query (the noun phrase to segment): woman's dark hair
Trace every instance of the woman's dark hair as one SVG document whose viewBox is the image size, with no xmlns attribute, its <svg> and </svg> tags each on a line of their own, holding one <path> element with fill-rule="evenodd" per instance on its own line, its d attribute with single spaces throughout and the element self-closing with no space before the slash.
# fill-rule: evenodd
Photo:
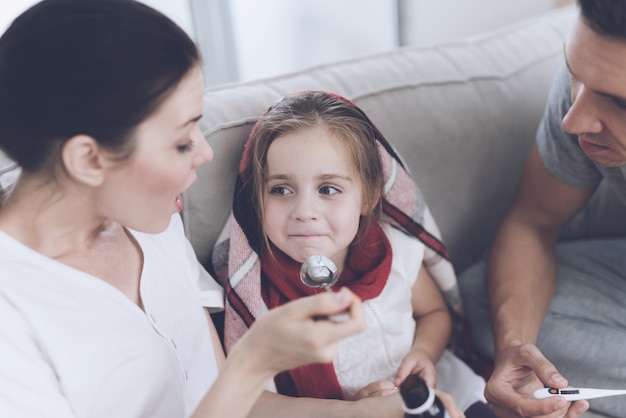
<svg viewBox="0 0 626 418">
<path fill-rule="evenodd" d="M 56 161 L 62 144 L 73 136 L 81 134 L 92 136 L 105 148 L 123 158 L 133 151 L 134 143 L 130 139 L 136 126 L 152 114 L 178 83 L 200 59 L 196 46 L 184 31 L 168 18 L 150 7 L 133 0 L 43 0 L 15 19 L 0 39 L 0 147 L 27 172 L 37 171 Z"/>
<path fill-rule="evenodd" d="M 626 1 L 620 0 L 579 0 L 578 2 L 581 10 L 581 14 L 592 29 L 600 34 L 622 39 L 626 41 Z"/>
</svg>

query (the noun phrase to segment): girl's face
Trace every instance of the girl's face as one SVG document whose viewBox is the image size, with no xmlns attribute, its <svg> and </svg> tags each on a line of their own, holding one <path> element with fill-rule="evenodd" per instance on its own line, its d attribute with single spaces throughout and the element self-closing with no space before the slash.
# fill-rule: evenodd
<svg viewBox="0 0 626 418">
<path fill-rule="evenodd" d="M 362 186 L 353 166 L 351 155 L 336 137 L 322 126 L 277 137 L 269 147 L 267 155 L 267 176 L 263 198 L 264 212 L 263 224 L 265 233 L 273 244 L 297 262 L 304 262 L 310 255 L 322 255 L 330 258 L 342 270 L 349 246 L 357 234 L 360 217 L 364 212 L 364 207 Z"/>
<path fill-rule="evenodd" d="M 171 94 L 152 115 L 138 126 L 135 136 L 136 148 L 130 159 L 112 167 L 101 190 L 99 203 L 107 218 L 113 219 L 125 226 L 143 232 L 155 233 L 163 231 L 169 224 L 172 214 L 182 209 L 181 193 L 190 187 L 196 178 L 195 168 L 212 160 L 214 154 L 199 129 L 198 122 L 202 112 L 203 81 L 199 67 L 195 67 L 181 81 Z"/>
</svg>

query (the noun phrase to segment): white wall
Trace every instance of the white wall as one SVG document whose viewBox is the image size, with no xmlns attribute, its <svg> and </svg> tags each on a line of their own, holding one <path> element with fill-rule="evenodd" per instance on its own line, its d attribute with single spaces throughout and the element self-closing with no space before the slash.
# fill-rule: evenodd
<svg viewBox="0 0 626 418">
<path fill-rule="evenodd" d="M 390 49 L 396 45 L 395 0 L 343 0 L 339 1 L 317 0 L 231 0 L 231 10 L 241 78 L 245 80 L 273 75 L 283 72 L 295 70 L 322 63 Z"/>
<path fill-rule="evenodd" d="M 249 80 L 294 71 L 317 64 L 388 50 L 397 45 L 398 35 L 396 17 L 396 2 L 400 3 L 405 25 L 401 37 L 407 45 L 418 45 L 451 40 L 489 30 L 544 12 L 563 3 L 570 3 L 574 0 L 220 0 L 230 5 L 236 49 L 229 58 L 222 56 L 232 51 L 213 51 L 218 54 L 202 53 L 211 59 L 209 65 L 217 67 L 233 58 L 238 62 L 240 80 Z M 168 15 L 195 38 L 189 0 L 141 0 Z M 0 33 L 14 17 L 38 0 L 0 0 Z M 218 0 L 192 0 L 212 5 Z M 220 42 L 219 36 L 211 37 L 211 41 Z"/>
<path fill-rule="evenodd" d="M 419 45 L 454 40 L 462 37 L 497 28 L 531 16 L 546 12 L 564 2 L 564 0 L 437 0 L 401 0 L 403 11 L 408 15 L 407 22 L 403 36 L 408 45 Z"/>
<path fill-rule="evenodd" d="M 396 47 L 400 40 L 402 45 L 421 45 L 448 41 L 490 30 L 542 13 L 573 0 L 341 0 L 230 0 L 240 79 L 245 80 L 255 79 L 293 71 L 331 61 L 384 51 Z M 399 3 L 403 31 L 399 31 L 395 9 Z"/>
</svg>

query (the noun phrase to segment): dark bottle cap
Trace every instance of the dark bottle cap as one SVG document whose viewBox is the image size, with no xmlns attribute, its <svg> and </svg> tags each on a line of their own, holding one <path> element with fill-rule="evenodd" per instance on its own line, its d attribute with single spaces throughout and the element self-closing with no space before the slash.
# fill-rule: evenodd
<svg viewBox="0 0 626 418">
<path fill-rule="evenodd" d="M 412 409 L 420 407 L 429 400 L 430 392 L 428 387 L 423 379 L 415 373 L 407 377 L 401 384 L 399 389 L 405 405 L 407 408 Z"/>
</svg>

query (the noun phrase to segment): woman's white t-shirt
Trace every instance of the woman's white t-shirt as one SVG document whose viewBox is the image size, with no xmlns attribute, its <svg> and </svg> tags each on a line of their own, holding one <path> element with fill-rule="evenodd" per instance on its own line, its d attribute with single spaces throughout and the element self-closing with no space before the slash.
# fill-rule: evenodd
<svg viewBox="0 0 626 418">
<path fill-rule="evenodd" d="M 159 234 L 146 234 L 130 231 L 140 246 L 144 258 L 140 287 L 144 311 L 117 289 L 102 280 L 37 253 L 0 231 L 0 415 L 4 417 L 87 417 L 92 418 L 187 417 L 193 412 L 217 375 L 217 367 L 207 319 L 202 307 L 223 308 L 223 291 L 200 265 L 184 233 L 180 216 L 175 214 L 167 230 Z"/>
</svg>

